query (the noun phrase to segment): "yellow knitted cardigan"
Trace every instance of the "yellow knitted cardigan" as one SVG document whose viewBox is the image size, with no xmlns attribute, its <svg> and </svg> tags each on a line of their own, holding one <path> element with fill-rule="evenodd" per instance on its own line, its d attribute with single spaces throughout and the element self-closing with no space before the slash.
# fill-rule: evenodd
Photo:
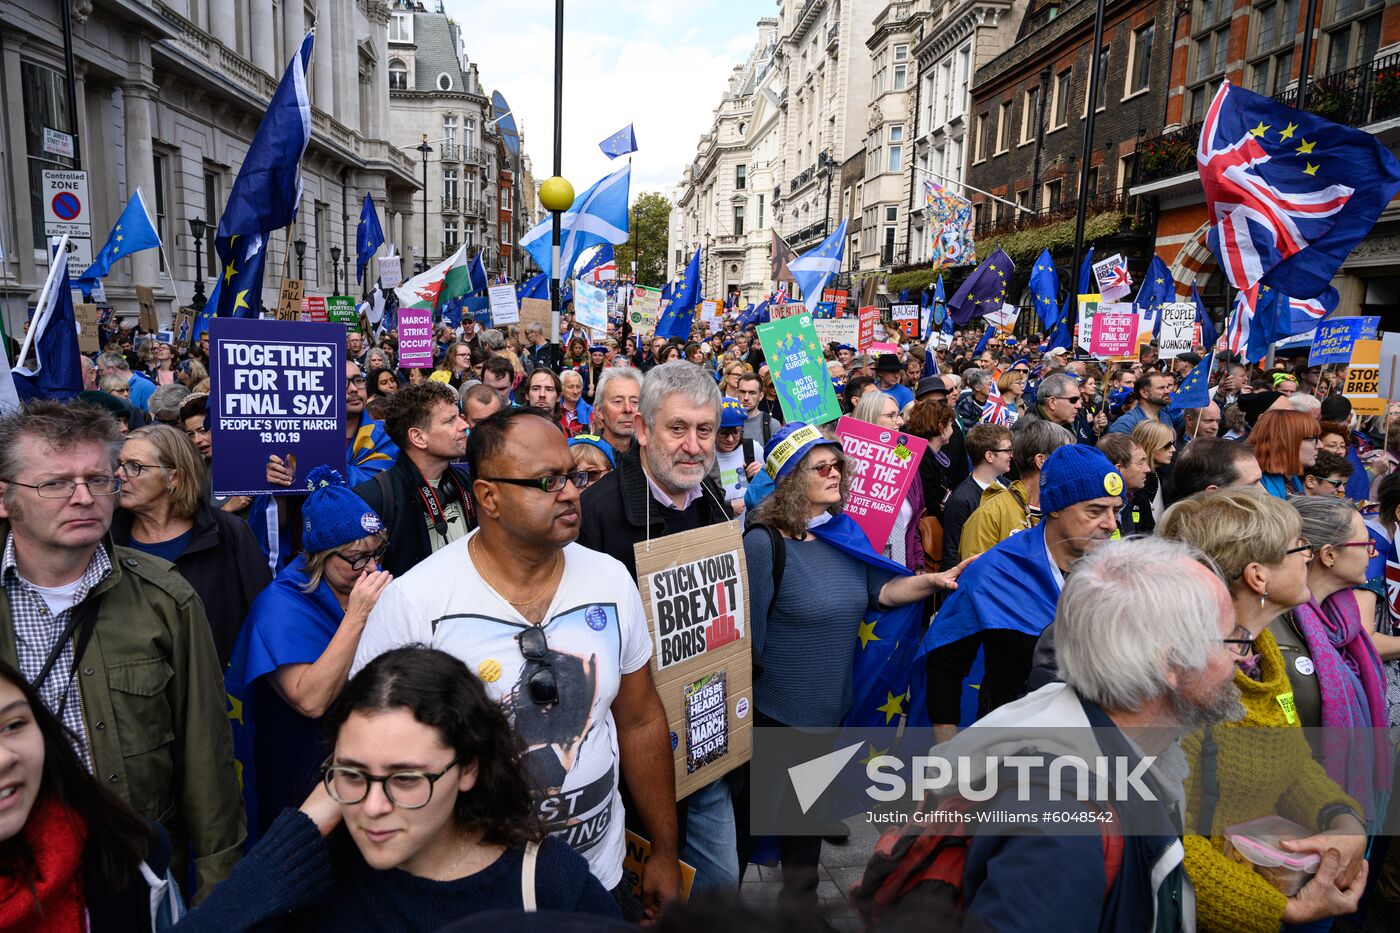
<svg viewBox="0 0 1400 933">
<path fill-rule="evenodd" d="M 1337 803 L 1360 809 L 1315 761 L 1295 716 L 1291 724 L 1279 697 L 1291 694 L 1284 662 L 1273 635 L 1265 629 L 1254 642 L 1260 658 L 1260 681 L 1253 680 L 1237 670 L 1234 681 L 1241 691 L 1246 714 L 1242 721 L 1211 727 L 1218 749 L 1218 802 L 1208 838 L 1189 834 L 1184 837 L 1186 871 L 1196 891 L 1197 929 L 1203 933 L 1278 933 L 1287 899 L 1247 865 L 1232 861 L 1224 855 L 1224 828 L 1275 813 L 1315 830 L 1322 810 Z M 1187 832 L 1198 829 L 1203 780 L 1197 766 L 1204 733 L 1196 731 L 1181 743 L 1193 770 L 1187 786 Z"/>
</svg>

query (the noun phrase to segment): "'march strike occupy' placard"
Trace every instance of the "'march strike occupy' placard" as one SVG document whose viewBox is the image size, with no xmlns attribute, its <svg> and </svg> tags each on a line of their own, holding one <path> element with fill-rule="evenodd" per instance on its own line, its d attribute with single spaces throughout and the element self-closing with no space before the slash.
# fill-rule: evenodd
<svg viewBox="0 0 1400 933">
<path fill-rule="evenodd" d="M 346 377 L 344 324 L 215 318 L 210 323 L 211 394 L 210 416 L 214 445 L 225 454 L 214 459 L 213 486 L 217 496 L 305 493 L 305 476 L 317 465 L 327 464 L 344 473 L 346 453 L 345 432 Z M 291 488 L 272 486 L 265 480 L 265 467 L 271 455 L 279 456 L 294 474 Z"/>
</svg>

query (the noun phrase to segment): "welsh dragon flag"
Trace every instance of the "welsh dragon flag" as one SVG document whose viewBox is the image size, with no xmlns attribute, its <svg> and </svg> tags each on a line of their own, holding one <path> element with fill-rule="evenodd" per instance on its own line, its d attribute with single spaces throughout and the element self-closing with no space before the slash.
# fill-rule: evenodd
<svg viewBox="0 0 1400 933">
<path fill-rule="evenodd" d="M 451 256 L 424 272 L 410 279 L 396 289 L 400 308 L 432 309 L 435 313 L 449 300 L 470 295 L 472 290 L 469 271 L 470 262 L 467 256 L 466 247 L 462 246 Z"/>
</svg>

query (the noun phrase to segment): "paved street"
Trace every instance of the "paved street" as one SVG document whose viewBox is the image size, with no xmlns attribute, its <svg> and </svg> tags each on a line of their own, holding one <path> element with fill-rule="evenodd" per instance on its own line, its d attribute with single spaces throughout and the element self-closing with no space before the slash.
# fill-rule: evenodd
<svg viewBox="0 0 1400 933">
<path fill-rule="evenodd" d="M 842 931 L 856 931 L 860 929 L 858 917 L 847 901 L 847 893 L 859 880 L 879 834 L 877 828 L 861 819 L 854 818 L 846 822 L 852 833 L 846 845 L 823 844 L 818 892 L 823 913 L 835 929 Z M 745 899 L 755 904 L 769 904 L 776 901 L 781 885 L 781 868 L 750 865 L 745 876 L 742 894 Z"/>
</svg>

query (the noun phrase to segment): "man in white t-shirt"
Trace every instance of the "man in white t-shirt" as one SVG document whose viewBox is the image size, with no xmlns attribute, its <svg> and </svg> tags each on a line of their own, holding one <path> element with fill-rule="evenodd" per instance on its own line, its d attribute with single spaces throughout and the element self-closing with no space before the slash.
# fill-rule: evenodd
<svg viewBox="0 0 1400 933">
<path fill-rule="evenodd" d="M 710 473 L 720 487 L 733 515 L 740 516 L 745 510 L 744 496 L 752 477 L 762 466 L 761 447 L 755 452 L 755 442 L 744 439 L 743 434 L 748 414 L 743 405 L 738 399 L 726 397 L 722 399 L 720 425 L 716 435 L 716 458 Z"/>
<path fill-rule="evenodd" d="M 523 762 L 542 792 L 538 811 L 548 827 L 585 856 L 596 878 L 617 896 L 627 915 L 630 886 L 623 878 L 624 816 L 619 783 L 624 774 L 652 849 L 642 882 L 642 908 L 629 920 L 653 915 L 678 892 L 674 776 L 665 712 L 650 673 L 651 644 L 639 591 L 626 568 L 613 558 L 578 545 L 579 486 L 588 476 L 578 472 L 558 426 L 525 408 L 502 411 L 475 426 L 468 440 L 467 458 L 480 525 L 475 533 L 447 544 L 390 585 L 371 614 L 357 650 L 352 674 L 382 652 L 408 644 L 427 644 L 461 658 L 505 708 L 525 747 Z"/>
</svg>

